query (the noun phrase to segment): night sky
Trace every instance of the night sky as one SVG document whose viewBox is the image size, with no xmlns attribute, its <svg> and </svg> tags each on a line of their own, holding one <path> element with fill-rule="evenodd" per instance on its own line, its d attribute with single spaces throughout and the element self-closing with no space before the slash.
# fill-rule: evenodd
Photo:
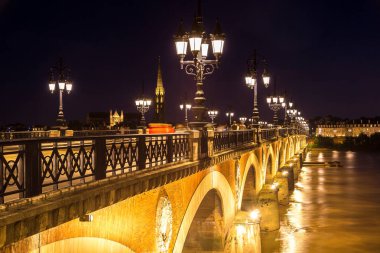
<svg viewBox="0 0 380 253">
<path fill-rule="evenodd" d="M 88 112 L 114 109 L 135 112 L 134 100 L 140 94 L 143 81 L 147 93 L 153 98 L 157 72 L 157 57 L 161 56 L 164 85 L 166 89 L 166 117 L 171 121 L 182 120 L 183 114 L 179 109 L 180 97 L 186 94 L 192 98 L 196 90 L 193 77 L 185 74 L 180 68 L 173 41 L 173 35 L 177 30 L 180 18 L 184 19 L 186 30 L 189 30 L 196 7 L 196 0 L 118 0 L 94 0 L 90 1 L 68 0 L 0 0 L 0 83 L 1 87 L 0 114 L 0 124 L 19 122 L 30 124 L 54 124 L 58 108 L 58 94 L 51 95 L 47 85 L 49 68 L 62 56 L 71 69 L 74 83 L 73 92 L 64 98 L 64 110 L 67 120 L 84 120 Z M 324 0 L 318 1 L 270 1 L 248 0 L 237 1 L 203 0 L 203 13 L 207 33 L 214 31 L 215 21 L 218 17 L 227 38 L 220 68 L 205 80 L 205 93 L 207 105 L 219 109 L 222 114 L 218 122 L 225 121 L 224 113 L 229 106 L 238 116 L 251 114 L 254 93 L 244 85 L 244 75 L 246 71 L 246 61 L 255 49 L 266 57 L 270 65 L 270 72 L 276 76 L 278 89 L 287 91 L 306 118 L 330 114 L 341 117 L 356 118 L 363 116 L 370 117 L 380 115 L 380 1 L 371 0 L 353 1 Z M 261 82 L 258 90 L 261 117 L 269 121 L 271 114 L 265 103 L 265 97 L 273 91 L 271 86 L 266 90 Z"/>
</svg>

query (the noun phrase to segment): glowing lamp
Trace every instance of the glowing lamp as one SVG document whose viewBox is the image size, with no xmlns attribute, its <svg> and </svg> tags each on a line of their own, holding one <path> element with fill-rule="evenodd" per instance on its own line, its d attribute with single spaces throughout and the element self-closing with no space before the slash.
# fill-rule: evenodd
<svg viewBox="0 0 380 253">
<path fill-rule="evenodd" d="M 251 75 L 248 75 L 248 73 L 245 77 L 245 82 L 248 87 L 252 87 L 251 86 L 253 87 L 254 85 L 252 81 L 252 79 Z"/>
<path fill-rule="evenodd" d="M 250 214 L 250 218 L 253 220 L 258 220 L 260 217 L 260 211 L 257 209 L 253 210 Z"/>
<path fill-rule="evenodd" d="M 181 39 L 175 41 L 176 51 L 177 51 L 177 55 L 183 58 L 184 57 L 185 57 L 187 50 L 187 42 L 186 40 L 181 38 Z"/>
<path fill-rule="evenodd" d="M 204 39 L 201 45 L 201 52 L 202 58 L 206 58 L 208 54 L 208 51 L 209 45 L 207 41 L 207 39 Z"/>
<path fill-rule="evenodd" d="M 183 24 L 182 19 L 177 33 L 174 37 L 175 44 L 176 48 L 177 55 L 181 57 L 179 58 L 184 58 L 186 54 L 187 50 L 187 44 L 188 44 L 187 40 L 187 36 L 183 28 Z"/>
<path fill-rule="evenodd" d="M 265 68 L 263 73 L 262 75 L 264 86 L 267 88 L 269 86 L 270 82 L 270 78 L 268 70 Z"/>
<path fill-rule="evenodd" d="M 202 28 L 195 18 L 194 19 L 192 26 L 192 30 L 189 36 L 189 39 L 190 49 L 195 57 L 196 57 L 198 52 L 201 50 L 202 38 L 202 32 L 203 34 Z"/>
<path fill-rule="evenodd" d="M 59 81 L 58 84 L 60 90 L 64 90 L 65 88 L 65 82 L 63 81 Z"/>
<path fill-rule="evenodd" d="M 49 89 L 51 92 L 52 94 L 54 92 L 55 88 L 55 83 L 49 83 Z"/>
<path fill-rule="evenodd" d="M 217 59 L 223 52 L 225 38 L 225 34 L 222 31 L 221 26 L 218 20 L 216 22 L 216 26 L 213 34 L 211 34 L 211 39 L 212 43 L 213 53 Z"/>
<path fill-rule="evenodd" d="M 73 86 L 71 82 L 67 82 L 69 83 L 66 83 L 66 88 L 68 95 L 71 91 L 72 89 L 72 85 Z"/>
</svg>

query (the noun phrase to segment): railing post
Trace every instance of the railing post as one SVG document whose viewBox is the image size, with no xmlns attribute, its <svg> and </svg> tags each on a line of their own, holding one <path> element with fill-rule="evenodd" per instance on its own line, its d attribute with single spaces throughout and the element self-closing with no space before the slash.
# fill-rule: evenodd
<svg viewBox="0 0 380 253">
<path fill-rule="evenodd" d="M 145 138 L 146 139 L 145 135 L 139 135 L 138 140 L 138 159 L 137 164 L 138 162 L 138 169 L 141 170 L 146 168 L 146 142 Z"/>
<path fill-rule="evenodd" d="M 173 135 L 168 135 L 167 138 L 167 163 L 169 163 L 173 162 Z"/>
<path fill-rule="evenodd" d="M 262 139 L 261 132 L 260 128 L 257 128 L 257 133 L 256 131 L 257 137 L 257 143 L 261 143 Z"/>
<path fill-rule="evenodd" d="M 208 157 L 212 157 L 214 154 L 214 130 L 207 130 L 208 134 Z"/>
<path fill-rule="evenodd" d="M 25 185 L 25 197 L 31 197 L 36 196 L 42 193 L 41 177 L 40 148 L 40 143 L 37 141 L 28 141 L 25 145 L 25 175 L 24 179 Z"/>
<path fill-rule="evenodd" d="M 190 132 L 189 130 L 190 136 L 189 136 L 190 154 L 190 161 L 196 161 L 199 159 L 200 141 L 200 132 L 197 130 L 191 130 Z"/>
<path fill-rule="evenodd" d="M 103 138 L 96 138 L 95 141 L 95 169 L 94 167 L 95 173 L 95 179 L 97 180 L 104 179 L 106 176 L 107 163 L 106 159 L 107 157 L 106 140 Z"/>
</svg>

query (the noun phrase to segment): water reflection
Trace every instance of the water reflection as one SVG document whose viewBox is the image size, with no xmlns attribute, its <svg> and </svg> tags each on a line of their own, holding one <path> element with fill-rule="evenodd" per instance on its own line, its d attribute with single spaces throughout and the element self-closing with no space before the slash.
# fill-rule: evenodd
<svg viewBox="0 0 380 253">
<path fill-rule="evenodd" d="M 307 154 L 306 161 L 317 162 L 339 161 L 344 167 L 318 168 L 303 168 L 293 193 L 290 198 L 290 205 L 281 208 L 281 229 L 276 232 L 262 234 L 262 253 L 324 252 L 328 253 L 349 252 L 380 252 L 380 171 L 378 167 L 380 163 L 380 154 L 333 151 L 325 151 L 311 152 Z"/>
</svg>

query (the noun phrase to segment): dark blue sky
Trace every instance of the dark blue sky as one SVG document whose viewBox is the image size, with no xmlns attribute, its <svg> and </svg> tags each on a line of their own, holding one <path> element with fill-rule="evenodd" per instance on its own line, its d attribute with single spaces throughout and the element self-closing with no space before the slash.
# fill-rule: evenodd
<svg viewBox="0 0 380 253">
<path fill-rule="evenodd" d="M 49 69 L 61 55 L 72 70 L 74 85 L 72 94 L 64 97 L 65 116 L 68 120 L 77 119 L 84 120 L 88 111 L 107 111 L 111 109 L 122 109 L 135 112 L 134 100 L 139 94 L 144 80 L 147 92 L 152 96 L 156 80 L 157 56 L 161 56 L 164 83 L 166 90 L 167 118 L 174 121 L 183 117 L 178 108 L 179 98 L 187 92 L 191 98 L 196 90 L 193 79 L 180 70 L 172 39 L 181 17 L 189 30 L 196 6 L 196 1 L 172 0 L 106 0 L 79 1 L 75 0 L 43 0 L 37 1 L 15 0 L 0 0 L 0 124 L 13 122 L 38 123 L 54 123 L 58 107 L 58 96 L 49 94 L 47 82 Z M 351 118 L 380 115 L 379 97 L 380 93 L 380 1 L 371 0 L 353 1 L 335 1 L 331 0 L 311 1 L 261 1 L 257 0 L 237 1 L 203 0 L 203 14 L 207 31 L 212 32 L 218 16 L 227 38 L 221 67 L 205 81 L 205 91 L 208 105 L 218 108 L 223 113 L 229 105 L 239 115 L 250 115 L 252 108 L 253 92 L 244 86 L 243 79 L 246 69 L 245 62 L 255 48 L 269 60 L 271 72 L 277 76 L 279 89 L 287 91 L 306 117 L 329 114 Z M 260 84 L 259 91 L 260 111 L 263 118 L 270 119 L 271 115 L 265 103 L 265 97 L 273 88 L 266 89 Z"/>
</svg>

